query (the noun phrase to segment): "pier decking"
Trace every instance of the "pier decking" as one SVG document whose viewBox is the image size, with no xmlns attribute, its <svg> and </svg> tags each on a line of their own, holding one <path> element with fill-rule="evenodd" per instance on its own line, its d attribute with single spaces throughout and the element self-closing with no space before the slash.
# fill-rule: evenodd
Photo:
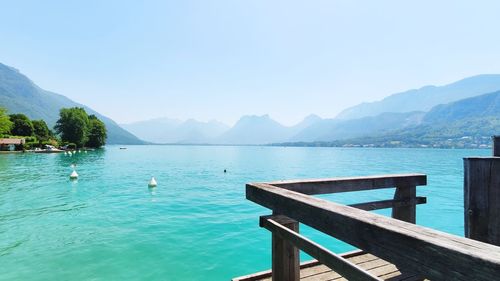
<svg viewBox="0 0 500 281">
<path fill-rule="evenodd" d="M 366 271 L 370 274 L 379 278 L 382 280 L 395 281 L 412 281 L 429 280 L 418 276 L 420 275 L 410 272 L 403 272 L 396 266 L 384 260 L 362 251 L 356 251 L 347 253 L 341 255 L 342 258 L 351 263 Z M 341 281 L 348 280 L 328 267 L 320 263 L 316 260 L 311 261 L 301 264 L 300 269 L 300 280 L 309 281 L 317 280 L 332 281 Z M 272 274 L 271 269 L 267 271 L 261 272 L 233 279 L 233 281 L 272 281 Z"/>
<path fill-rule="evenodd" d="M 422 174 L 385 175 L 379 176 L 272 182 L 246 184 L 246 198 L 271 210 L 273 215 L 260 217 L 259 225 L 272 233 L 272 270 L 234 278 L 234 281 L 269 280 L 277 281 L 330 280 L 500 280 L 500 247 L 495 246 L 500 239 L 500 226 L 498 217 L 491 214 L 500 214 L 500 157 L 492 157 L 485 160 L 465 159 L 465 181 L 464 190 L 466 238 L 415 225 L 417 204 L 426 203 L 426 197 L 417 197 L 416 188 L 427 184 L 427 176 Z M 359 203 L 348 206 L 317 198 L 312 195 L 377 189 L 395 188 L 393 199 L 371 202 Z M 356 247 L 359 251 L 343 254 L 336 254 L 300 234 L 299 222 Z M 299 250 L 306 252 L 317 260 L 300 264 Z M 387 217 L 369 212 L 370 210 L 392 208 L 392 217 Z"/>
</svg>

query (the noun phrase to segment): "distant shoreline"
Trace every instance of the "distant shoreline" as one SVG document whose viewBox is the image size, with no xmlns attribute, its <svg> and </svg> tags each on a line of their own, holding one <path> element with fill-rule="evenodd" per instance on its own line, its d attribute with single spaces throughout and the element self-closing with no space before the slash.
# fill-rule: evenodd
<svg viewBox="0 0 500 281">
<path fill-rule="evenodd" d="M 226 147 L 282 147 L 286 148 L 291 147 L 321 148 L 342 148 L 346 149 L 353 148 L 361 148 L 368 149 L 372 148 L 385 149 L 399 149 L 403 148 L 408 149 L 482 149 L 492 149 L 492 146 L 482 147 L 435 147 L 429 146 L 425 147 L 419 146 L 396 146 L 392 147 L 388 146 L 345 146 L 323 145 L 300 145 L 278 144 L 207 144 L 185 143 L 149 143 L 147 144 L 112 144 L 106 145 L 106 147 L 113 146 L 149 146 L 147 145 L 156 146 L 205 146 L 209 147 L 213 146 Z"/>
</svg>

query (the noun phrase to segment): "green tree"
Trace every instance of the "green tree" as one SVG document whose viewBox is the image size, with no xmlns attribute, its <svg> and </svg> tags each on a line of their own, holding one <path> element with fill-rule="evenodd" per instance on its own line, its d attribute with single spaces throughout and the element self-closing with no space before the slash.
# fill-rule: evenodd
<svg viewBox="0 0 500 281">
<path fill-rule="evenodd" d="M 107 131 L 104 123 L 100 120 L 94 115 L 90 115 L 89 118 L 89 129 L 88 140 L 86 144 L 87 147 L 97 148 L 101 147 L 105 144 L 107 136 Z"/>
<path fill-rule="evenodd" d="M 4 108 L 0 107 L 0 135 L 7 134 L 9 134 L 13 125 L 9 117 L 6 113 L 7 113 L 7 110 Z"/>
<path fill-rule="evenodd" d="M 49 128 L 44 120 L 32 120 L 32 122 L 34 130 L 34 134 L 40 142 L 43 141 L 48 141 L 53 135 Z"/>
<path fill-rule="evenodd" d="M 66 142 L 70 142 L 75 144 L 79 147 L 83 147 L 88 139 L 89 122 L 89 118 L 87 114 L 83 108 L 74 107 L 72 108 L 62 108 L 60 111 L 60 118 L 56 123 L 55 127 L 56 132 L 61 135 L 62 141 Z"/>
<path fill-rule="evenodd" d="M 11 133 L 12 135 L 23 136 L 32 136 L 34 131 L 33 125 L 31 121 L 26 115 L 22 114 L 12 114 L 10 115 L 9 116 L 10 120 L 13 124 L 13 125 L 11 129 Z"/>
</svg>

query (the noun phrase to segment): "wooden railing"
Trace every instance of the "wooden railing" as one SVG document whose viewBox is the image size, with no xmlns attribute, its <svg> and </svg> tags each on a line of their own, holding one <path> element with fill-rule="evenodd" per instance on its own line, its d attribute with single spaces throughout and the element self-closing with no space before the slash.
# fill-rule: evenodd
<svg viewBox="0 0 500 281">
<path fill-rule="evenodd" d="M 352 263 L 299 234 L 299 222 L 341 240 L 398 266 L 434 280 L 497 280 L 500 275 L 500 248 L 495 246 L 469 239 L 452 235 L 415 225 L 416 211 L 416 204 L 426 203 L 425 197 L 416 197 L 416 186 L 426 185 L 426 176 L 421 174 L 410 174 L 367 177 L 326 179 L 322 180 L 286 181 L 246 184 L 246 198 L 272 210 L 274 215 L 261 217 L 260 225 L 272 232 L 272 279 L 276 281 L 295 281 L 300 279 L 300 271 L 299 248 L 349 280 L 381 280 Z M 309 195 L 377 189 L 382 188 L 396 188 L 393 199 L 346 206 L 325 200 Z M 392 218 L 365 211 L 392 207 Z"/>
<path fill-rule="evenodd" d="M 416 197 L 416 186 L 427 185 L 427 180 L 426 175 L 420 174 L 405 174 L 401 175 L 391 175 L 360 177 L 338 178 L 292 181 L 279 181 L 267 183 L 269 185 L 308 195 L 326 194 L 359 191 L 389 188 L 396 188 L 395 194 L 393 200 L 387 200 L 363 203 L 352 205 L 352 207 L 365 210 L 371 210 L 392 208 L 392 217 L 409 222 L 415 223 L 416 213 L 416 209 L 415 205 L 426 203 L 426 197 Z M 250 199 L 247 192 L 247 199 Z"/>
</svg>

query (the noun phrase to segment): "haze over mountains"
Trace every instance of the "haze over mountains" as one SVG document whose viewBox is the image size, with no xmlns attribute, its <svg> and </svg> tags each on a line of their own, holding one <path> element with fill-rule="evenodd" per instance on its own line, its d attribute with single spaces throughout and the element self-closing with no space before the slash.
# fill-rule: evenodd
<svg viewBox="0 0 500 281">
<path fill-rule="evenodd" d="M 337 118 L 323 119 L 315 115 L 311 115 L 295 126 L 287 127 L 272 119 L 269 115 L 257 116 L 244 116 L 232 127 L 221 125 L 215 130 L 211 124 L 200 122 L 196 128 L 191 127 L 190 133 L 197 138 L 190 138 L 182 130 L 178 130 L 171 126 L 163 126 L 159 123 L 159 119 L 123 125 L 127 129 L 144 139 L 153 142 L 185 143 L 228 144 L 261 144 L 295 142 L 326 142 L 336 140 L 354 139 L 363 136 L 374 136 L 387 135 L 420 125 L 441 123 L 442 115 L 436 114 L 445 108 L 461 106 L 461 102 L 449 104 L 463 99 L 500 90 L 500 75 L 491 74 L 474 76 L 443 86 L 427 86 L 417 89 L 391 95 L 380 101 L 371 103 L 365 103 L 349 108 L 339 114 Z M 452 111 L 457 115 L 466 114 L 480 116 L 488 99 L 479 99 L 477 104 L 471 105 L 471 109 L 475 108 L 482 108 L 473 112 Z M 500 111 L 490 111 L 494 115 L 500 115 Z M 156 128 L 154 135 L 150 132 Z M 465 103 L 471 103 L 470 99 Z"/>
<path fill-rule="evenodd" d="M 203 122 L 192 119 L 182 121 L 177 119 L 163 118 L 157 118 L 155 119 L 127 124 L 121 124 L 121 126 L 136 135 L 147 141 L 157 143 L 210 143 L 217 137 L 228 130 L 229 126 L 215 120 L 207 122 Z"/>
<path fill-rule="evenodd" d="M 309 115 L 296 125 L 288 127 L 281 124 L 274 120 L 268 115 L 264 115 L 262 116 L 244 116 L 230 129 L 216 139 L 216 142 L 222 144 L 230 144 L 234 143 L 245 144 L 264 144 L 282 141 L 284 139 L 289 139 L 302 130 L 322 120 L 321 118 L 315 115 Z"/>
<path fill-rule="evenodd" d="M 486 74 L 466 78 L 450 84 L 442 86 L 425 86 L 419 89 L 415 89 L 391 95 L 379 101 L 368 103 L 362 103 L 353 107 L 348 108 L 339 113 L 336 118 L 341 119 L 355 119 L 370 116 L 375 116 L 387 112 L 398 112 L 427 111 L 439 104 L 444 104 L 470 97 L 493 92 L 500 89 L 500 75 L 496 74 Z"/>
<path fill-rule="evenodd" d="M 83 105 L 77 103 L 61 95 L 41 89 L 18 70 L 0 63 L 0 106 L 8 109 L 9 113 L 23 113 L 32 119 L 43 119 L 52 127 L 58 118 L 60 108 L 77 106 L 85 108 L 88 113 L 97 115 L 107 126 L 109 144 L 140 144 L 144 143 L 141 139 L 154 143 L 203 144 L 226 144 L 255 145 L 276 143 L 327 142 L 342 140 L 355 140 L 361 137 L 382 141 L 398 138 L 413 139 L 419 138 L 432 140 L 445 136 L 453 136 L 458 137 L 461 133 L 476 136 L 500 133 L 500 75 L 494 74 L 473 76 L 444 86 L 427 86 L 417 89 L 391 95 L 380 101 L 362 104 L 346 109 L 335 118 L 325 119 L 312 114 L 293 126 L 284 126 L 267 115 L 258 116 L 254 115 L 242 116 L 238 122 L 232 127 L 215 120 L 204 122 L 191 119 L 185 121 L 176 119 L 160 118 L 127 124 L 118 125 L 112 120 Z"/>
<path fill-rule="evenodd" d="M 246 144 L 250 145 L 265 144 L 273 142 L 278 142 L 290 138 L 302 130 L 323 119 L 315 115 L 308 115 L 302 122 L 290 127 L 285 126 L 272 119 L 269 115 L 248 115 L 240 118 L 240 120 L 232 127 L 214 120 L 209 122 L 202 122 L 191 119 L 185 121 L 181 121 L 176 119 L 160 118 L 128 124 L 122 124 L 123 127 L 147 141 L 158 143 L 201 144 Z"/>
</svg>

